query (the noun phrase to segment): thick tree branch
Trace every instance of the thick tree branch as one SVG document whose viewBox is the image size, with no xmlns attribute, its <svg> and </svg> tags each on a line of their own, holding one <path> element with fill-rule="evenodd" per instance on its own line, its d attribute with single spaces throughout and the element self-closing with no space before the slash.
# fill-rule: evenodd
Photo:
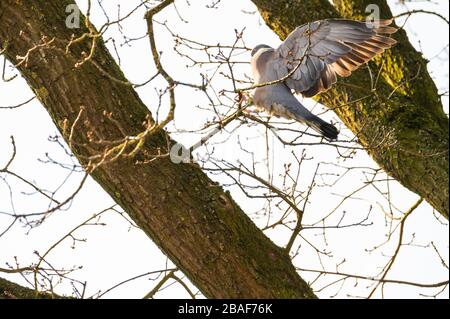
<svg viewBox="0 0 450 319">
<path fill-rule="evenodd" d="M 404 30 L 400 30 L 395 36 L 398 41 L 397 45 L 370 64 L 375 81 L 372 81 L 366 69 L 360 70 L 347 79 L 342 80 L 330 90 L 319 97 L 319 101 L 333 109 L 340 118 L 358 137 L 360 142 L 379 165 L 389 174 L 395 178 L 403 185 L 425 199 L 447 219 L 449 214 L 448 171 L 448 139 L 449 127 L 448 118 L 443 110 L 440 97 L 433 81 L 427 71 L 427 61 L 411 45 Z M 346 17 L 360 20 L 365 18 L 367 5 L 376 4 L 381 8 L 381 19 L 393 16 L 385 0 L 334 0 L 336 8 L 332 6 L 328 0 L 252 0 L 269 27 L 283 39 L 298 26 L 309 21 L 333 17 Z M 378 141 L 385 138 L 389 142 L 374 148 Z M 381 76 L 377 79 L 379 71 Z"/>
<path fill-rule="evenodd" d="M 74 2 L 67 0 L 41 0 L 29 1 L 1 0 L 0 5 L 0 45 L 4 47 L 6 57 L 15 64 L 53 120 L 82 164 L 109 194 L 207 297 L 226 298 L 315 298 L 308 285 L 297 274 L 286 252 L 272 243 L 254 224 L 223 189 L 210 180 L 196 164 L 173 164 L 166 155 L 173 141 L 161 130 L 149 135 L 134 157 L 126 156 L 136 146 L 125 142 L 143 132 L 153 120 L 147 108 L 132 88 L 96 33 L 90 23 L 81 23 L 81 29 L 67 29 L 65 7 Z M 71 40 L 80 38 L 87 34 L 82 41 L 72 42 L 66 51 Z M 93 42 L 91 36 L 96 38 L 94 51 L 91 57 Z M 135 161 L 149 163 L 139 165 Z"/>
<path fill-rule="evenodd" d="M 36 293 L 35 289 L 26 288 L 17 284 L 2 278 L 0 278 L 0 299 L 46 299 L 63 298 L 58 295 L 45 293 Z"/>
</svg>

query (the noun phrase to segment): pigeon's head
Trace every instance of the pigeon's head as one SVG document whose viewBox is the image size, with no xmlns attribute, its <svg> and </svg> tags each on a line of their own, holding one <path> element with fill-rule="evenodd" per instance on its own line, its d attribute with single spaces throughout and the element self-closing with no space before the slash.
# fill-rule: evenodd
<svg viewBox="0 0 450 319">
<path fill-rule="evenodd" d="M 271 49 L 271 47 L 267 45 L 263 44 L 258 44 L 260 45 L 255 46 L 251 52 L 251 56 L 253 57 L 260 49 Z"/>
</svg>

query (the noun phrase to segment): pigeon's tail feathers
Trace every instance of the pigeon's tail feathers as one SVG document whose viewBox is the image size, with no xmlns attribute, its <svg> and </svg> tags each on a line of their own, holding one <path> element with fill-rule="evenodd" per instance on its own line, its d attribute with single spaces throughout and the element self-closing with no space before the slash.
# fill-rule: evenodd
<svg viewBox="0 0 450 319">
<path fill-rule="evenodd" d="M 311 127 L 320 133 L 326 138 L 330 140 L 336 140 L 338 137 L 339 132 L 335 126 L 331 124 L 324 121 L 322 121 L 318 127 L 318 128 L 313 126 Z"/>
<path fill-rule="evenodd" d="M 336 140 L 338 136 L 339 132 L 337 128 L 333 125 L 329 123 L 326 122 L 318 117 L 315 116 L 307 120 L 306 124 L 329 140 Z"/>
<path fill-rule="evenodd" d="M 300 103 L 296 99 L 295 107 L 289 107 L 287 111 L 288 115 L 288 118 L 293 118 L 300 122 L 304 123 L 323 136 L 329 140 L 336 140 L 338 136 L 339 132 L 337 128 L 333 125 L 325 121 L 313 114 L 308 110 Z M 289 106 L 292 104 L 284 104 Z"/>
</svg>

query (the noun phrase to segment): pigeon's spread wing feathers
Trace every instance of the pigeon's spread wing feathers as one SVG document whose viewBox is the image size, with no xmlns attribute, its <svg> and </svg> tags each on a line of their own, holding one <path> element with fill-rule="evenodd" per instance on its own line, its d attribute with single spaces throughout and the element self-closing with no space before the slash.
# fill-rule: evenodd
<svg viewBox="0 0 450 319">
<path fill-rule="evenodd" d="M 311 97 L 331 87 L 337 80 L 336 75 L 347 77 L 360 66 L 366 63 L 371 59 L 396 43 L 395 39 L 385 36 L 398 30 L 390 25 L 393 20 L 379 20 L 370 25 L 368 23 L 342 19 L 327 19 L 305 24 L 294 30 L 276 50 L 272 66 L 279 79 L 291 74 L 286 83 L 290 88 L 307 97 Z"/>
</svg>

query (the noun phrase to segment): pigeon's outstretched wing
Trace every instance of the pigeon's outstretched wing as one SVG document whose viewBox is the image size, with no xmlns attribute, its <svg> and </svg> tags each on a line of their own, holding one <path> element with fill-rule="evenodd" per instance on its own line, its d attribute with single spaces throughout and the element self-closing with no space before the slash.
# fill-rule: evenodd
<svg viewBox="0 0 450 319">
<path fill-rule="evenodd" d="M 371 24 L 363 22 L 341 19 L 328 19 L 305 24 L 295 29 L 275 51 L 272 65 L 279 79 L 293 73 L 285 82 L 288 87 L 305 96 L 310 97 L 328 89 L 336 80 L 336 75 L 347 77 L 357 68 L 396 43 L 394 39 L 387 36 L 398 30 L 390 25 L 393 19 L 376 21 Z"/>
</svg>

